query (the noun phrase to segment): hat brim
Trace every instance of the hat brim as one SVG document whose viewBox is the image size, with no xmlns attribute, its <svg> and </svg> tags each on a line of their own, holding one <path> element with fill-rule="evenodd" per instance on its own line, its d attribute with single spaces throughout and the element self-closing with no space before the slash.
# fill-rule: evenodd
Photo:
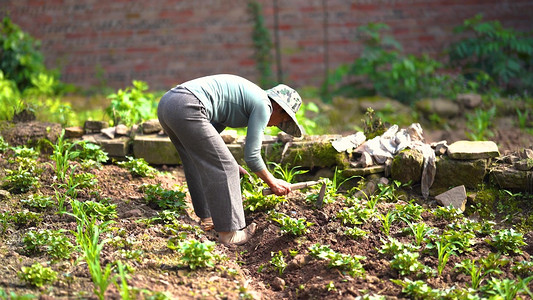
<svg viewBox="0 0 533 300">
<path fill-rule="evenodd" d="M 280 99 L 275 95 L 269 93 L 269 98 L 276 102 L 291 118 L 291 120 L 283 122 L 277 126 L 278 128 L 286 133 L 295 137 L 301 137 L 304 131 L 302 127 L 299 125 L 295 115 L 291 108 L 286 104 L 286 102 Z"/>
</svg>

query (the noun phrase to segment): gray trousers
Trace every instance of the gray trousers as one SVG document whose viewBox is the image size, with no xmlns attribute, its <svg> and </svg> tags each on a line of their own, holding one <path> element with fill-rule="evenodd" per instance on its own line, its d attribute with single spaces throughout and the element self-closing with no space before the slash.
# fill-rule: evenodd
<svg viewBox="0 0 533 300">
<path fill-rule="evenodd" d="M 182 161 L 188 187 L 195 213 L 200 218 L 212 217 L 215 229 L 220 232 L 240 230 L 246 226 L 245 222 L 240 185 L 240 179 L 238 165 L 219 134 L 208 120 L 205 107 L 195 96 L 185 89 L 175 88 L 166 93 L 161 99 L 158 106 L 158 118 L 164 130 L 169 136 L 177 150 Z"/>
</svg>

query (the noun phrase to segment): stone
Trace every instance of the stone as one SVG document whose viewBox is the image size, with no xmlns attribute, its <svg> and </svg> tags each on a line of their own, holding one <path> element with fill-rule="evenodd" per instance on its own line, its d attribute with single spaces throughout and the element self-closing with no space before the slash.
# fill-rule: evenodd
<svg viewBox="0 0 533 300">
<path fill-rule="evenodd" d="M 115 136 L 128 136 L 130 134 L 130 130 L 127 125 L 121 124 L 120 124 L 115 127 Z"/>
<path fill-rule="evenodd" d="M 117 139 L 111 139 L 103 138 L 102 135 L 98 135 L 95 143 L 100 145 L 103 151 L 107 152 L 108 156 L 117 158 L 120 157 L 130 156 L 131 154 L 130 142 L 129 138 L 125 137 L 115 138 Z"/>
<path fill-rule="evenodd" d="M 447 141 L 441 141 L 439 142 L 433 143 L 432 142 L 431 147 L 434 148 L 435 154 L 436 156 L 440 156 L 446 154 L 448 147 Z"/>
<path fill-rule="evenodd" d="M 10 197 L 10 193 L 9 191 L 0 189 L 0 200 L 4 200 L 9 198 Z"/>
<path fill-rule="evenodd" d="M 523 171 L 514 169 L 514 168 L 502 165 L 498 165 L 490 169 L 490 174 L 489 176 L 490 182 L 498 186 L 499 188 L 514 191 L 529 192 L 529 193 L 533 192 L 533 171 Z"/>
<path fill-rule="evenodd" d="M 519 153 L 519 154 L 521 158 L 526 159 L 533 159 L 533 150 L 531 149 L 522 149 L 524 150 Z"/>
<path fill-rule="evenodd" d="M 277 136 L 279 141 L 285 144 L 293 141 L 294 139 L 294 137 L 284 132 L 280 131 Z"/>
<path fill-rule="evenodd" d="M 416 108 L 424 113 L 424 115 L 429 116 L 435 114 L 442 118 L 452 118 L 458 116 L 460 113 L 460 108 L 458 104 L 450 100 L 446 99 L 422 99 L 415 104 Z"/>
<path fill-rule="evenodd" d="M 157 133 L 161 130 L 162 130 L 162 127 L 158 120 L 159 119 L 152 119 L 142 123 L 142 131 L 145 135 Z"/>
<path fill-rule="evenodd" d="M 277 277 L 272 281 L 271 285 L 274 290 L 279 291 L 283 290 L 285 287 L 285 282 L 282 278 L 278 277 Z"/>
<path fill-rule="evenodd" d="M 102 121 L 86 120 L 84 124 L 85 133 L 100 133 L 103 128 L 105 128 L 109 127 L 108 123 L 104 121 Z"/>
<path fill-rule="evenodd" d="M 82 127 L 78 126 L 73 126 L 75 127 L 70 127 L 64 128 L 65 130 L 65 137 L 70 139 L 75 138 L 81 138 L 85 133 L 84 129 Z"/>
<path fill-rule="evenodd" d="M 531 170 L 533 167 L 533 159 L 520 159 L 522 160 L 518 160 L 513 163 L 514 168 L 518 170 L 525 171 Z"/>
<path fill-rule="evenodd" d="M 457 95 L 457 101 L 462 104 L 465 108 L 469 108 L 470 109 L 475 108 L 481 105 L 482 103 L 482 99 L 481 95 L 472 93 L 469 93 L 465 94 L 461 94 Z"/>
<path fill-rule="evenodd" d="M 281 163 L 288 163 L 306 168 L 321 167 L 327 167 L 338 166 L 343 169 L 350 165 L 347 153 L 340 153 L 336 151 L 329 140 L 325 139 L 326 140 L 306 141 L 296 141 L 292 143 L 291 147 L 288 148 Z"/>
<path fill-rule="evenodd" d="M 420 182 L 422 174 L 423 168 L 424 157 L 422 153 L 415 149 L 405 149 L 398 153 L 393 159 L 391 169 L 391 177 L 393 180 L 397 180 L 402 183 L 406 183 L 410 182 L 414 184 Z"/>
<path fill-rule="evenodd" d="M 478 185 L 483 183 L 487 172 L 488 163 L 487 159 L 467 160 L 455 160 L 445 156 L 436 157 L 436 171 L 434 181 L 430 189 L 431 194 L 435 195 L 447 190 L 451 187 L 463 185 L 467 188 L 472 189 L 476 189 Z"/>
<path fill-rule="evenodd" d="M 466 190 L 464 184 L 453 188 L 434 197 L 437 203 L 445 207 L 451 206 L 462 211 L 465 211 L 467 199 Z"/>
<path fill-rule="evenodd" d="M 222 138 L 226 144 L 231 144 L 237 140 L 238 135 L 236 130 L 229 130 L 227 129 L 223 131 L 220 134 Z"/>
<path fill-rule="evenodd" d="M 149 135 L 138 135 L 133 138 L 133 153 L 135 158 L 144 158 L 149 164 L 162 165 L 164 164 L 171 165 L 181 164 L 178 152 L 168 137 L 162 137 L 155 134 Z"/>
<path fill-rule="evenodd" d="M 116 128 L 114 127 L 107 127 L 109 128 L 104 128 L 101 130 L 101 134 L 105 136 L 110 139 L 114 139 L 115 137 L 115 132 Z"/>
<path fill-rule="evenodd" d="M 363 152 L 359 161 L 360 163 L 360 167 L 364 168 L 369 167 L 373 165 L 373 160 L 371 155 L 367 152 Z"/>
<path fill-rule="evenodd" d="M 371 167 L 363 168 L 349 168 L 342 170 L 342 175 L 347 178 L 347 177 L 356 176 L 364 176 L 372 174 L 382 173 L 386 170 L 384 165 L 376 165 Z"/>
<path fill-rule="evenodd" d="M 496 157 L 500 155 L 497 144 L 492 141 L 463 141 L 465 140 L 452 143 L 448 148 L 447 153 L 449 157 L 453 159 L 464 160 L 470 160 L 492 158 Z"/>
</svg>

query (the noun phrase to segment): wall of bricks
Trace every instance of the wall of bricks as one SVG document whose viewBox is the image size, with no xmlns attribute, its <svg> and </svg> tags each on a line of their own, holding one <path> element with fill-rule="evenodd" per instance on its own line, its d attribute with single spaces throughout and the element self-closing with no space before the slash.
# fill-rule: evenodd
<svg viewBox="0 0 533 300">
<path fill-rule="evenodd" d="M 157 0 L 153 1 L 127 0 L 102 1 L 94 0 L 0 0 L 0 15 L 9 17 L 25 31 L 41 41 L 41 49 L 50 68 L 59 68 L 63 81 L 85 87 L 103 84 L 116 88 L 128 87 L 133 79 L 146 81 L 152 89 L 167 89 L 181 82 L 200 76 L 217 73 L 233 73 L 255 80 L 259 79 L 253 57 L 252 31 L 253 21 L 247 9 L 247 0 L 205 0 L 185 1 Z M 274 42 L 274 21 L 276 14 L 279 21 L 279 44 L 284 82 L 297 88 L 311 85 L 318 86 L 323 82 L 325 72 L 355 59 L 363 48 L 356 40 L 356 28 L 369 22 L 384 22 L 392 28 L 391 32 L 408 53 L 428 53 L 438 58 L 444 58 L 442 51 L 453 39 L 452 28 L 478 13 L 483 13 L 486 20 L 500 20 L 504 25 L 523 31 L 532 29 L 533 1 L 526 0 L 286 0 L 258 0 L 263 6 L 263 14 Z"/>
</svg>

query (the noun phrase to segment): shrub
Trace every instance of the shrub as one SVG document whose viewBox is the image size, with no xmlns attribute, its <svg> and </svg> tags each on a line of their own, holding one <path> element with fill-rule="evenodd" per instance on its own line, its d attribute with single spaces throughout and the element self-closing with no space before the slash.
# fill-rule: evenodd
<svg viewBox="0 0 533 300">
<path fill-rule="evenodd" d="M 115 93 L 108 96 L 111 101 L 110 105 L 105 110 L 115 126 L 121 124 L 130 126 L 152 118 L 157 118 L 156 108 L 157 103 L 153 94 L 146 92 L 148 90 L 148 86 L 145 82 L 133 80 L 133 87 L 128 87 L 124 90 L 120 89 Z"/>
</svg>

